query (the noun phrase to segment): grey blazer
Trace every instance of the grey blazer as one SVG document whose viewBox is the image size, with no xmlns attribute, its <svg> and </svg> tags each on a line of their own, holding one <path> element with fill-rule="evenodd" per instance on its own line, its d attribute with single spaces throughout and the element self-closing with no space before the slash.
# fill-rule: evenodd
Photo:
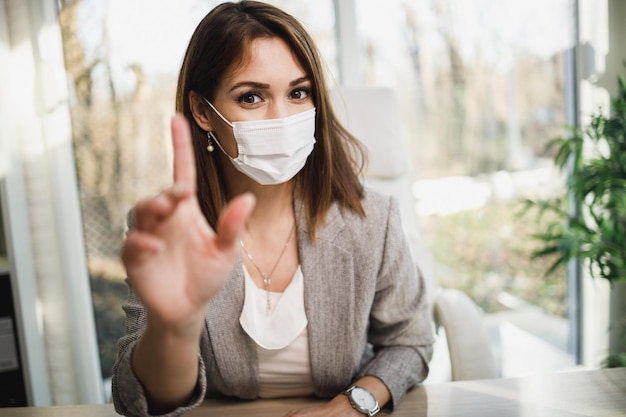
<svg viewBox="0 0 626 417">
<path fill-rule="evenodd" d="M 300 262 L 304 278 L 304 300 L 307 317 L 311 370 L 317 396 L 332 397 L 344 390 L 357 378 L 364 375 L 375 375 L 386 384 L 392 395 L 390 406 L 395 407 L 404 396 L 407 390 L 425 379 L 432 352 L 432 328 L 424 281 L 412 259 L 401 223 L 398 206 L 394 199 L 367 190 L 363 202 L 366 218 L 334 205 L 327 215 L 325 224 L 319 229 L 315 242 L 310 239 L 302 205 L 298 200 L 295 204 Z M 201 336 L 200 365 L 197 394 L 188 406 L 177 409 L 167 416 L 178 416 L 199 404 L 206 397 L 222 395 L 254 400 L 258 394 L 258 362 L 255 345 L 238 323 L 244 300 L 244 277 L 241 262 L 237 262 L 224 288 L 208 305 L 205 330 Z M 112 394 L 117 412 L 127 416 L 149 416 L 144 392 L 132 369 L 131 355 L 145 325 L 146 313 L 137 296 L 129 286 L 129 296 L 124 308 L 126 315 L 126 335 L 120 339 L 118 357 L 113 369 Z"/>
</svg>

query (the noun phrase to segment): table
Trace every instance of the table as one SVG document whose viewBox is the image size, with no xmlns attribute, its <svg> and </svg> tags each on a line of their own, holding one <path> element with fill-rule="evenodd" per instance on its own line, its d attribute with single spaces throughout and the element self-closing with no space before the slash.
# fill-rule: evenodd
<svg viewBox="0 0 626 417">
<path fill-rule="evenodd" d="M 402 403 L 391 416 L 395 417 L 549 417 L 579 417 L 583 416 L 610 417 L 626 416 L 626 368 L 617 368 L 544 374 L 521 378 L 467 381 L 421 386 L 409 392 Z M 264 417 L 280 417 L 290 409 L 317 404 L 324 400 L 310 398 L 294 398 L 275 400 L 260 400 L 248 402 L 221 400 L 207 400 L 200 407 L 185 415 L 191 417 L 243 417 L 247 416 Z M 86 405 L 0 409 L 0 417 L 117 417 L 111 404 L 101 405 Z M 383 411 L 378 415 L 387 415 Z"/>
</svg>

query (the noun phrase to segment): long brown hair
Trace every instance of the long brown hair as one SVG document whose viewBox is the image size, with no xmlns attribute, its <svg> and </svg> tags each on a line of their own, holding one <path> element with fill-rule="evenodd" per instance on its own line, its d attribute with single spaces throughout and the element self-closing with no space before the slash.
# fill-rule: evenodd
<svg viewBox="0 0 626 417">
<path fill-rule="evenodd" d="M 211 156 L 206 150 L 206 132 L 196 124 L 191 112 L 189 97 L 191 90 L 213 101 L 216 90 L 224 76 L 247 58 L 246 54 L 252 41 L 261 37 L 279 37 L 289 46 L 313 84 L 313 99 L 316 109 L 316 144 L 304 167 L 296 176 L 295 196 L 303 201 L 310 235 L 314 239 L 318 225 L 323 224 L 327 211 L 334 202 L 361 215 L 365 215 L 361 202 L 363 188 L 359 178 L 364 164 L 364 152 L 358 141 L 340 124 L 332 109 L 319 55 L 314 43 L 302 25 L 292 16 L 275 7 L 265 3 L 245 0 L 237 3 L 223 3 L 212 10 L 199 24 L 190 40 L 179 75 L 176 98 L 176 110 L 190 120 L 196 162 L 199 204 L 211 227 L 216 227 L 219 215 L 226 202 L 225 189 L 219 159 Z"/>
</svg>

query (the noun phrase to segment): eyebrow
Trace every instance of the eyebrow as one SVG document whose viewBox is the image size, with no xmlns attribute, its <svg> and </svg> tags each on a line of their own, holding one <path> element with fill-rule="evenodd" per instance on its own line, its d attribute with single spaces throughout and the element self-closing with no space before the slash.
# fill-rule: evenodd
<svg viewBox="0 0 626 417">
<path fill-rule="evenodd" d="M 269 89 L 270 85 L 269 84 L 252 81 L 243 81 L 238 83 L 237 83 L 231 87 L 229 91 L 231 92 L 239 88 L 244 87 L 251 87 L 257 89 Z M 288 86 L 292 87 L 298 85 L 304 82 L 309 81 L 309 76 L 303 76 L 291 81 Z"/>
<path fill-rule="evenodd" d="M 292 87 L 307 81 L 310 81 L 308 76 L 304 76 L 299 78 L 298 78 L 290 82 L 289 85 L 290 86 Z"/>
</svg>

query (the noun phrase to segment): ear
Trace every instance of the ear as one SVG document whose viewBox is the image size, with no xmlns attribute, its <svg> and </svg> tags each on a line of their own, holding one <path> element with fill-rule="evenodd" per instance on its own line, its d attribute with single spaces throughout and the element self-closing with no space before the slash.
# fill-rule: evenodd
<svg viewBox="0 0 626 417">
<path fill-rule="evenodd" d="M 189 98 L 190 108 L 193 118 L 200 128 L 206 131 L 213 131 L 212 125 L 211 121 L 209 117 L 209 107 L 206 103 L 201 96 L 193 91 L 190 90 L 188 100 Z"/>
</svg>

